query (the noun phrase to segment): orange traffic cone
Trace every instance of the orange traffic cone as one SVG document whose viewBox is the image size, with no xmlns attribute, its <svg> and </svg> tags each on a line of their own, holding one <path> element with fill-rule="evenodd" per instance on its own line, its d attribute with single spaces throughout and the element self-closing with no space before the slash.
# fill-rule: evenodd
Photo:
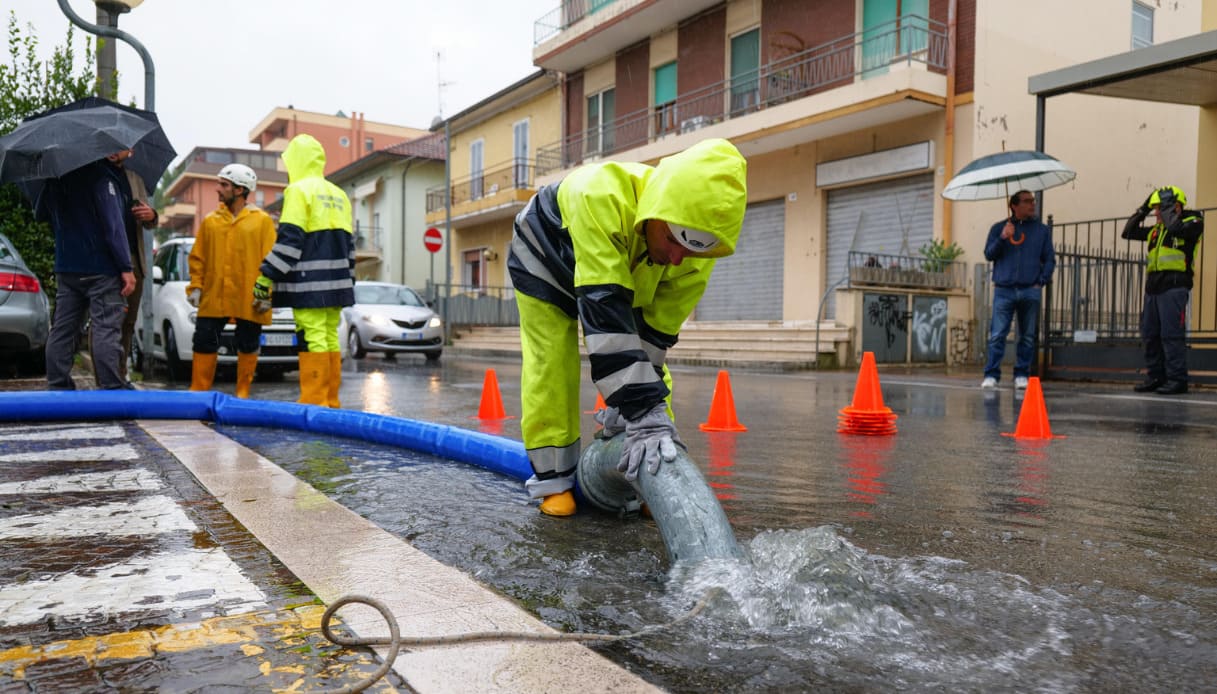
<svg viewBox="0 0 1217 694">
<path fill-rule="evenodd" d="M 1021 439 L 1042 439 L 1065 438 L 1062 436 L 1054 436 L 1051 431 L 1049 420 L 1046 410 L 1040 379 L 1036 377 L 1029 377 L 1015 433 L 1003 433 L 1003 435 Z"/>
<path fill-rule="evenodd" d="M 477 418 L 484 420 L 499 420 L 507 418 L 504 409 L 500 393 L 495 370 L 491 368 L 486 371 L 480 405 Z"/>
<path fill-rule="evenodd" d="M 607 407 L 602 395 L 597 391 L 597 398 L 593 410 L 584 412 L 585 414 L 589 413 L 593 414 Z"/>
<path fill-rule="evenodd" d="M 839 433 L 869 435 L 890 435 L 896 433 L 895 421 L 897 417 L 888 407 L 884 406 L 878 374 L 873 352 L 864 352 L 851 406 L 839 410 Z"/>
<path fill-rule="evenodd" d="M 734 432 L 747 431 L 747 427 L 741 424 L 737 418 L 728 373 L 721 369 L 718 373 L 709 414 L 708 421 L 698 426 L 703 431 Z"/>
</svg>

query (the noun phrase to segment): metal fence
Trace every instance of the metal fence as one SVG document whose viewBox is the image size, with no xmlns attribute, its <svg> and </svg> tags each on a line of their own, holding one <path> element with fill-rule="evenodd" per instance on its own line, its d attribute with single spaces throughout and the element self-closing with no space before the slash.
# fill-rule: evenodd
<svg viewBox="0 0 1217 694">
<path fill-rule="evenodd" d="M 567 136 L 560 142 L 538 148 L 536 156 L 537 175 L 543 175 L 582 163 L 585 159 L 641 146 L 670 134 L 686 132 L 851 83 L 856 77 L 874 74 L 898 63 L 922 63 L 935 70 L 946 70 L 947 32 L 944 24 L 914 14 L 863 32 L 852 34 L 770 62 L 755 70 L 703 88 L 679 94 L 674 101 L 631 112 L 601 126 Z"/>
<path fill-rule="evenodd" d="M 432 302 L 434 309 L 443 317 L 450 328 L 478 326 L 519 326 L 519 315 L 513 287 L 434 283 L 428 282 L 425 290 L 427 299 Z"/>
<path fill-rule="evenodd" d="M 848 255 L 848 286 L 852 288 L 858 286 L 875 286 L 926 289 L 966 289 L 967 266 L 964 262 L 927 258 L 923 256 L 906 256 L 850 251 Z"/>
<path fill-rule="evenodd" d="M 452 181 L 452 204 L 455 205 L 491 196 L 501 191 L 532 188 L 536 166 L 528 159 L 517 159 L 507 164 Z M 426 213 L 445 209 L 445 185 L 426 189 Z"/>
</svg>

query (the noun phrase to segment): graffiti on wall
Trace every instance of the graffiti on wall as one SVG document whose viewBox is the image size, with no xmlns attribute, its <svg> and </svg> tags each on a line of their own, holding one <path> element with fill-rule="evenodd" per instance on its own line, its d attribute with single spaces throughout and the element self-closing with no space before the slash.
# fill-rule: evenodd
<svg viewBox="0 0 1217 694">
<path fill-rule="evenodd" d="M 947 313 L 947 301 L 946 297 L 926 296 L 912 296 L 912 362 L 946 362 Z"/>
<path fill-rule="evenodd" d="M 865 293 L 863 299 L 864 320 L 862 334 L 862 350 L 873 352 L 877 363 L 897 363 L 906 361 L 909 323 L 906 295 L 896 294 Z"/>
</svg>

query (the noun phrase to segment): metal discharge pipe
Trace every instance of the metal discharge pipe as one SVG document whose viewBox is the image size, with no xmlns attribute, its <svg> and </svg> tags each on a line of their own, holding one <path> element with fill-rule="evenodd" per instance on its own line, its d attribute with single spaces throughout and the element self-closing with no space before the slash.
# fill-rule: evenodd
<svg viewBox="0 0 1217 694">
<path fill-rule="evenodd" d="M 625 480 L 624 475 L 616 470 L 625 436 L 620 434 L 611 439 L 597 439 L 584 450 L 576 472 L 577 482 L 583 497 L 596 506 L 612 513 L 626 514 L 638 512 L 640 503 L 645 503 L 662 536 L 672 564 L 719 558 L 742 558 L 742 554 L 722 507 L 696 466 L 682 449 L 674 462 L 662 464 L 655 476 L 642 470 L 633 484 Z"/>
</svg>

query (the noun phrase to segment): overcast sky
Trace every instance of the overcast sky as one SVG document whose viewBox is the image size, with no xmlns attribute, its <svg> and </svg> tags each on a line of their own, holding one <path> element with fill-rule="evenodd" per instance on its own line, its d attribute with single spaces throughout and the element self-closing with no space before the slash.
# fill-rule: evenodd
<svg viewBox="0 0 1217 694">
<path fill-rule="evenodd" d="M 452 115 L 537 70 L 531 61 L 535 21 L 558 7 L 562 0 L 429 0 L 149 0 L 120 18 L 118 27 L 145 45 L 156 67 L 155 106 L 167 134 L 181 156 L 198 145 L 250 147 L 249 131 L 275 107 L 286 106 L 329 114 L 363 112 L 365 119 L 426 129 L 440 109 L 439 77 L 448 84 L 443 90 L 443 115 Z M 32 22 L 44 58 L 64 43 L 70 23 L 55 0 L 3 0 L 0 5 L 6 32 L 11 9 L 22 27 Z M 144 106 L 144 65 L 135 50 L 122 41 L 117 42 L 121 102 Z M 70 7 L 85 21 L 95 23 L 97 11 L 92 0 L 68 0 Z M 77 28 L 75 44 L 82 50 L 84 31 Z M 443 53 L 437 75 L 436 51 Z M 5 47 L 0 60 L 10 60 Z"/>
</svg>

